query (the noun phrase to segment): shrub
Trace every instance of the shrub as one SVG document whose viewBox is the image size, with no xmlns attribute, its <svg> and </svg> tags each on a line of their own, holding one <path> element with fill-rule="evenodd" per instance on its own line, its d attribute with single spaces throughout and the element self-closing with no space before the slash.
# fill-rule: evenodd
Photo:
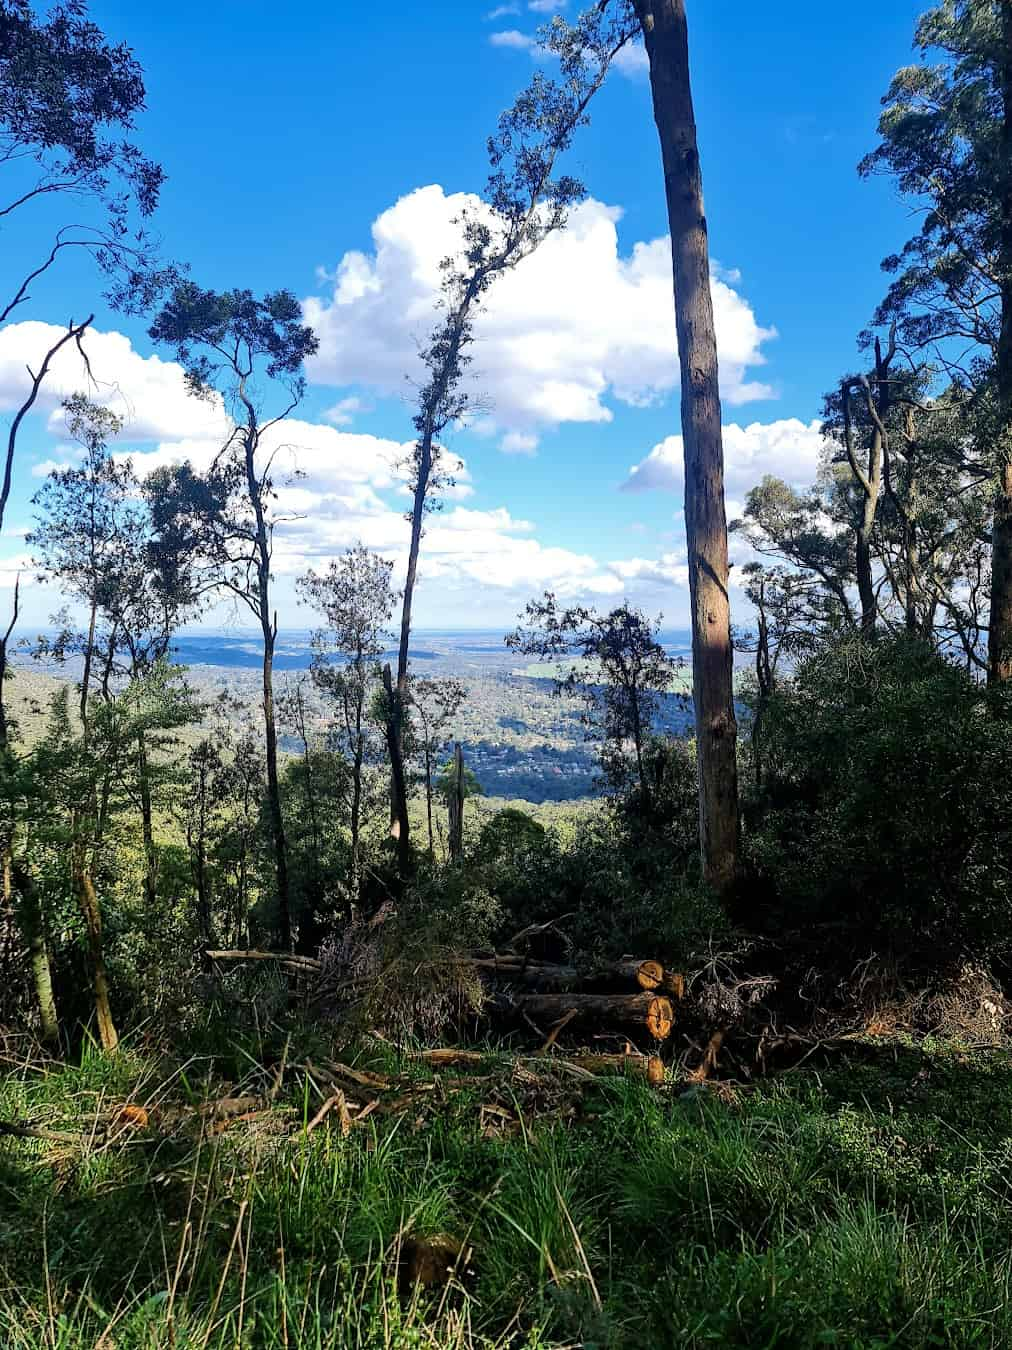
<svg viewBox="0 0 1012 1350">
<path fill-rule="evenodd" d="M 999 955 L 1007 945 L 1012 825 L 1007 796 L 1012 767 L 1012 710 L 1004 695 L 990 695 L 962 670 L 924 644 L 905 637 L 871 643 L 847 640 L 802 661 L 792 681 L 774 694 L 765 717 L 764 742 L 768 766 L 762 788 L 748 805 L 749 849 L 755 868 L 771 889 L 764 919 L 778 928 L 833 922 L 903 952 L 944 959 Z"/>
</svg>

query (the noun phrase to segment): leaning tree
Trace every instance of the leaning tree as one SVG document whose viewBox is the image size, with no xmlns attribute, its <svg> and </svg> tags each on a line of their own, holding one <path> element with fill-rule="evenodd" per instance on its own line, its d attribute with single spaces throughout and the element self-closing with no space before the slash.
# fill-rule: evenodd
<svg viewBox="0 0 1012 1350">
<path fill-rule="evenodd" d="M 557 164 L 578 129 L 587 122 L 590 103 L 603 84 L 613 61 L 637 31 L 630 13 L 609 14 L 603 4 L 570 27 L 559 19 L 542 33 L 543 46 L 559 61 L 559 78 L 551 79 L 540 71 L 501 119 L 488 144 L 491 172 L 482 206 L 462 214 L 460 252 L 443 263 L 442 317 L 421 353 L 427 376 L 420 389 L 414 421 L 416 438 L 411 456 L 410 542 L 402 605 L 396 678 L 384 671 L 389 716 L 388 741 L 392 773 L 392 821 L 402 873 L 411 866 L 404 745 L 410 703 L 409 654 L 413 602 L 425 516 L 450 477 L 439 438 L 466 415 L 473 405 L 465 381 L 477 316 L 497 278 L 515 267 L 565 224 L 568 209 L 583 196 L 583 186 L 571 176 L 557 173 Z"/>
</svg>

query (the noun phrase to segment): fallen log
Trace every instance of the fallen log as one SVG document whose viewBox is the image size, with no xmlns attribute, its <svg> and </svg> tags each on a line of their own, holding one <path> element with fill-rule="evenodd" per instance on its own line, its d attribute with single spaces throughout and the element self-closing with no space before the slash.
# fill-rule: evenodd
<svg viewBox="0 0 1012 1350">
<path fill-rule="evenodd" d="M 46 1127 L 25 1123 L 9 1121 L 0 1121 L 0 1136 L 67 1144 L 85 1144 L 90 1137 L 85 1134 L 73 1134 L 68 1132 L 52 1130 Z"/>
<path fill-rule="evenodd" d="M 643 1027 L 658 1041 L 666 1040 L 671 1032 L 674 1019 L 672 1005 L 666 997 L 644 992 L 632 995 L 594 994 L 518 994 L 493 1000 L 493 1005 L 504 1011 L 514 1009 L 527 1018 L 543 1017 L 555 1022 L 572 1010 L 580 1020 L 595 1019 L 605 1023 Z"/>
<path fill-rule="evenodd" d="M 489 1053 L 453 1047 L 440 1047 L 415 1052 L 411 1057 L 435 1067 L 480 1066 L 489 1058 Z"/>
<path fill-rule="evenodd" d="M 658 1057 L 631 1054 L 583 1053 L 556 1057 L 545 1054 L 521 1057 L 517 1062 L 530 1067 L 561 1065 L 574 1066 L 592 1076 L 621 1073 L 644 1078 L 654 1086 L 664 1083 L 665 1072 L 663 1063 Z M 416 1052 L 412 1057 L 435 1069 L 446 1067 L 477 1067 L 486 1065 L 489 1057 L 487 1053 L 454 1047 L 441 1047 Z M 484 1080 L 475 1078 L 455 1079 L 451 1086 L 462 1087 Z"/>
<path fill-rule="evenodd" d="M 321 974 L 323 965 L 317 959 L 286 952 L 268 952 L 256 950 L 206 950 L 205 954 L 211 961 L 234 962 L 252 961 L 257 962 L 275 962 L 294 972 L 313 974 Z"/>
<path fill-rule="evenodd" d="M 625 960 L 605 967 L 603 973 L 638 984 L 643 990 L 651 992 L 661 987 L 665 974 L 663 966 L 655 960 Z"/>
<path fill-rule="evenodd" d="M 665 1073 L 663 1062 L 656 1056 L 647 1056 L 616 1054 L 583 1054 L 579 1055 L 567 1055 L 560 1060 L 545 1059 L 546 1064 L 559 1063 L 573 1065 L 594 1075 L 623 1074 L 644 1079 L 652 1085 L 658 1086 L 664 1083 Z"/>
<path fill-rule="evenodd" d="M 521 983 L 543 992 L 567 992 L 614 983 L 637 985 L 644 991 L 651 992 L 660 988 L 665 978 L 663 966 L 658 961 L 628 959 L 581 970 L 574 966 L 532 961 L 511 954 L 497 955 L 490 957 L 474 957 L 467 962 L 480 972 L 516 983 Z"/>
</svg>

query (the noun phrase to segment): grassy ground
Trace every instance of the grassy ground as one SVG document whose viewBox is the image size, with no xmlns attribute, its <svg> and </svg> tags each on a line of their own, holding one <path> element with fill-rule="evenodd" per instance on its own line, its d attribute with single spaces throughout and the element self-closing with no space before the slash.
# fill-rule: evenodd
<svg viewBox="0 0 1012 1350">
<path fill-rule="evenodd" d="M 344 1137 L 337 1122 L 304 1132 L 321 1099 L 305 1074 L 292 1070 L 272 1110 L 218 1132 L 186 1126 L 184 1108 L 260 1078 L 263 1046 L 237 1044 L 176 1063 L 130 1048 L 112 1060 L 89 1050 L 75 1066 L 3 1063 L 0 1116 L 90 1135 L 84 1144 L 0 1138 L 0 1344 L 7 1350 L 127 1350 L 253 1347 L 745 1347 L 998 1347 L 1012 1344 L 1008 1294 L 1012 1245 L 1012 1065 L 1006 1055 L 978 1055 L 940 1046 L 866 1046 L 817 1069 L 808 1064 L 751 1090 L 669 1085 L 658 1092 L 617 1078 L 592 1089 L 531 1087 L 493 1057 L 475 1083 L 429 1094 L 427 1108 L 371 1117 Z M 452 1234 L 472 1245 L 474 1278 L 423 1294 L 398 1295 L 397 1256 L 406 1238 Z M 127 1101 L 150 1108 L 151 1129 L 102 1133 Z M 359 1060 L 387 1071 L 396 1066 L 382 1047 Z M 497 1117 L 480 1109 L 491 1097 L 511 1108 Z"/>
</svg>

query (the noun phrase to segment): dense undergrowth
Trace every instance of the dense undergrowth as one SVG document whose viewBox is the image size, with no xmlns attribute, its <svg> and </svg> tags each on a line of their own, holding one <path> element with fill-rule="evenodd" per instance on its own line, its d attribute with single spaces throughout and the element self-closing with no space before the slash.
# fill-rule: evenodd
<svg viewBox="0 0 1012 1350">
<path fill-rule="evenodd" d="M 869 1042 L 750 1087 L 667 1085 L 658 1091 L 616 1078 L 596 1087 L 573 1119 L 520 1111 L 523 1129 L 500 1135 L 481 1116 L 484 1081 L 447 1091 L 427 1114 L 375 1115 L 344 1137 L 336 1123 L 305 1132 L 321 1098 L 303 1073 L 292 1070 L 270 1111 L 217 1132 L 158 1129 L 175 1106 L 214 1098 L 265 1072 L 257 1064 L 264 1047 L 253 1040 L 175 1057 L 131 1047 L 110 1058 L 88 1048 L 73 1065 L 9 1056 L 0 1090 L 0 1115 L 85 1134 L 81 1144 L 19 1139 L 0 1140 L 0 1344 L 13 1350 L 147 1350 L 154 1347 L 553 1347 L 572 1346 L 985 1347 L 1012 1344 L 1008 1294 L 1012 1245 L 1012 1065 L 1006 1052 L 976 1053 L 943 1044 Z M 473 1247 L 472 1274 L 426 1291 L 398 1289 L 398 1257 L 407 1239 L 451 1234 Z M 128 1101 L 150 1109 L 150 1129 L 104 1132 Z M 373 1041 L 358 1062 L 390 1070 L 395 1052 Z"/>
</svg>

